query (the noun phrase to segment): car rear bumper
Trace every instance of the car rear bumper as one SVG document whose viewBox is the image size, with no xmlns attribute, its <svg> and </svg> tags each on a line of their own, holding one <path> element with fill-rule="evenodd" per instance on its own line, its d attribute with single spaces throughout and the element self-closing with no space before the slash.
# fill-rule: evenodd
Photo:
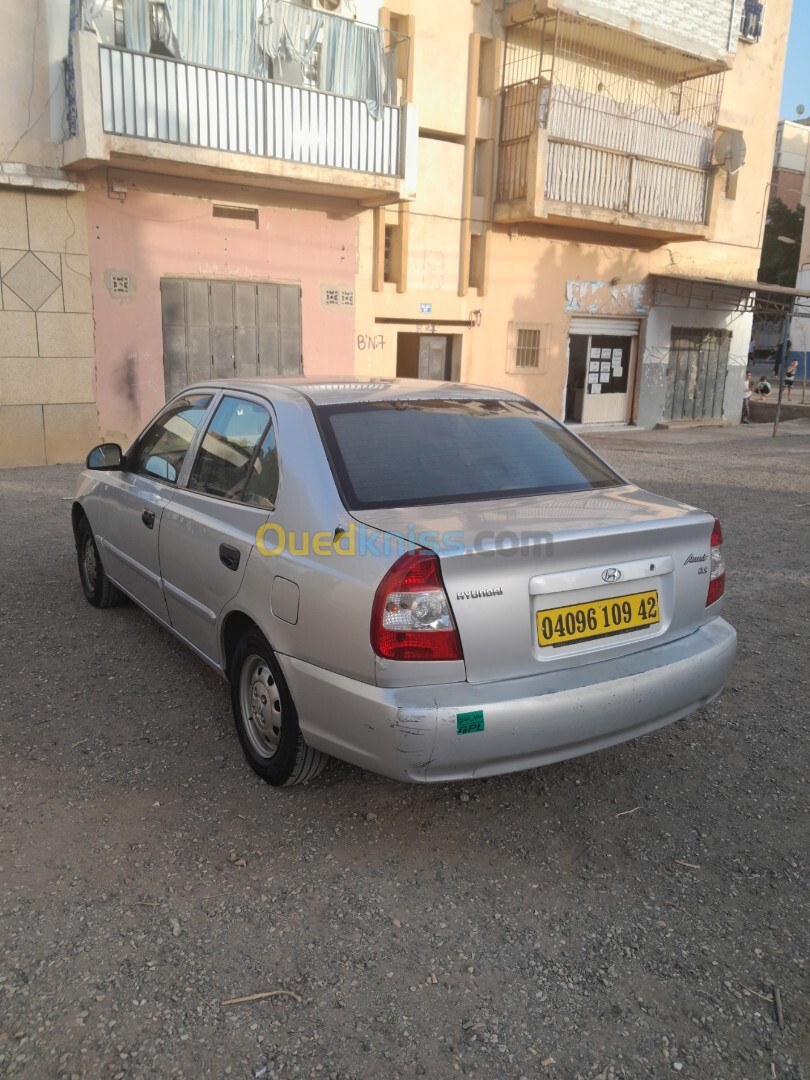
<svg viewBox="0 0 810 1080">
<path fill-rule="evenodd" d="M 721 692 L 736 654 L 736 632 L 718 617 L 684 638 L 631 655 L 558 672 L 482 685 L 459 683 L 419 687 L 385 688 L 368 685 L 285 656 L 279 658 L 298 709 L 302 733 L 310 745 L 343 760 L 396 779 L 411 782 L 437 782 L 495 775 L 539 766 L 595 751 L 646 734 L 684 717 L 708 703 Z M 483 713 L 483 729 L 461 734 L 458 716 Z M 481 727 L 481 718 L 476 715 L 470 727 Z"/>
</svg>

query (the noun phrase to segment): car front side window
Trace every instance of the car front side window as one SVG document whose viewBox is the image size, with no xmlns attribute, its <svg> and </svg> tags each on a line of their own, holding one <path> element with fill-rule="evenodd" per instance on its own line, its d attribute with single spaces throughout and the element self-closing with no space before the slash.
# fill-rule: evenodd
<svg viewBox="0 0 810 1080">
<path fill-rule="evenodd" d="M 264 448 L 266 433 L 271 429 L 269 412 L 259 404 L 245 399 L 225 396 L 217 408 L 199 446 L 188 483 L 188 489 L 232 501 L 242 501 L 247 481 L 254 471 L 258 451 Z"/>
<path fill-rule="evenodd" d="M 212 400 L 212 395 L 189 395 L 172 403 L 143 434 L 136 448 L 133 470 L 171 484 L 176 483 L 189 448 L 196 432 Z"/>
</svg>

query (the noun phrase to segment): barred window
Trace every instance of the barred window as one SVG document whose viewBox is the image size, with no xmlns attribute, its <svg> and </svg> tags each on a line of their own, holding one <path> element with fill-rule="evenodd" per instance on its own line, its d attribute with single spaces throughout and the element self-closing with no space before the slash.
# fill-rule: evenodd
<svg viewBox="0 0 810 1080">
<path fill-rule="evenodd" d="M 550 334 L 550 324 L 510 324 L 510 344 L 507 370 L 513 373 L 527 372 L 537 374 L 544 373 L 547 368 L 548 353 Z"/>
<path fill-rule="evenodd" d="M 517 332 L 517 338 L 515 360 L 516 368 L 538 368 L 540 361 L 541 331 L 537 329 L 519 328 Z"/>
</svg>

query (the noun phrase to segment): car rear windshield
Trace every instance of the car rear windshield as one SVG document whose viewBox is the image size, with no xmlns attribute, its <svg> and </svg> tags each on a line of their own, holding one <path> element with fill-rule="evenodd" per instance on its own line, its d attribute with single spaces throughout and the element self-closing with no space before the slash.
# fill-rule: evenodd
<svg viewBox="0 0 810 1080">
<path fill-rule="evenodd" d="M 336 479 L 348 509 L 390 508 L 591 490 L 621 484 L 620 478 L 572 435 L 530 402 L 506 400 L 423 399 L 317 405 L 316 412 Z"/>
</svg>

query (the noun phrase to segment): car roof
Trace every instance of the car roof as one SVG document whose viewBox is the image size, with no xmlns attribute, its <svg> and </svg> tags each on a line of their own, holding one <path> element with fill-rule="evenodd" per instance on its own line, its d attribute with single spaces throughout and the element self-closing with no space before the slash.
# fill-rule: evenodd
<svg viewBox="0 0 810 1080">
<path fill-rule="evenodd" d="M 270 397 L 275 393 L 287 393 L 307 399 L 316 405 L 395 400 L 427 400 L 436 399 L 521 400 L 521 396 L 511 391 L 465 383 L 393 378 L 374 378 L 363 380 L 334 378 L 318 379 L 301 377 L 278 379 L 249 378 L 212 380 L 188 388 L 197 389 L 202 387 L 241 391 Z"/>
</svg>

